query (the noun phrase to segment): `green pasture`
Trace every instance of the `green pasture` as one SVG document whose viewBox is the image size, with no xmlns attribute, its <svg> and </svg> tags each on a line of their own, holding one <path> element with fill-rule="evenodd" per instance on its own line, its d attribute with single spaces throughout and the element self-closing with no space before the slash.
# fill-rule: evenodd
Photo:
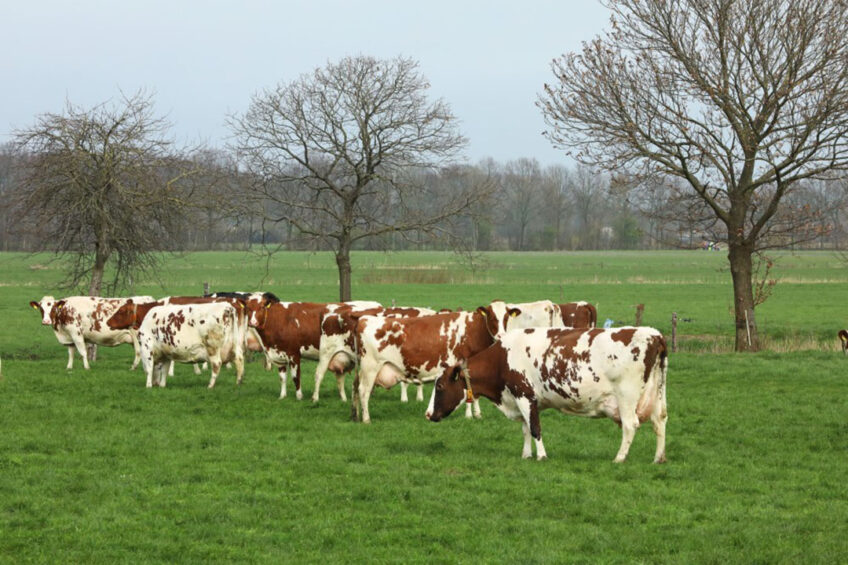
<svg viewBox="0 0 848 565">
<path fill-rule="evenodd" d="M 214 390 L 204 388 L 208 378 L 180 365 L 165 390 L 146 390 L 141 372 L 130 373 L 131 348 L 101 348 L 92 369 L 65 371 L 66 353 L 26 303 L 57 291 L 62 268 L 42 256 L 0 254 L 0 562 L 101 563 L 317 562 L 538 563 L 839 563 L 848 561 L 848 361 L 838 349 L 835 331 L 848 324 L 846 287 L 848 268 L 834 253 L 781 254 L 774 270 L 781 282 L 756 315 L 775 350 L 746 356 L 720 352 L 732 334 L 730 285 L 724 252 L 484 254 L 473 267 L 449 253 L 354 254 L 354 298 L 409 305 L 473 308 L 495 297 L 510 300 L 589 300 L 598 306 L 600 320 L 632 323 L 636 304 L 645 303 L 644 323 L 669 332 L 671 311 L 681 315 L 682 352 L 671 357 L 668 381 L 668 464 L 652 465 L 655 440 L 649 424 L 640 429 L 625 465 L 612 464 L 621 436 L 613 422 L 542 413 L 542 429 L 549 461 L 521 460 L 522 430 L 484 400 L 482 421 L 466 421 L 459 413 L 436 425 L 425 420 L 421 403 L 400 404 L 399 390 L 377 391 L 371 403 L 372 426 L 349 422 L 349 406 L 339 401 L 332 376 L 324 379 L 321 402 L 278 400 L 279 380 L 257 362 L 248 363 L 244 385 L 236 388 L 232 371 L 224 370 Z M 207 280 L 213 290 L 271 290 L 285 300 L 336 300 L 336 267 L 330 254 L 293 253 L 275 256 L 266 274 L 263 259 L 239 253 L 199 253 L 168 259 L 157 280 L 139 281 L 133 294 L 198 294 Z M 312 392 L 314 363 L 305 362 L 305 397 Z"/>
</svg>

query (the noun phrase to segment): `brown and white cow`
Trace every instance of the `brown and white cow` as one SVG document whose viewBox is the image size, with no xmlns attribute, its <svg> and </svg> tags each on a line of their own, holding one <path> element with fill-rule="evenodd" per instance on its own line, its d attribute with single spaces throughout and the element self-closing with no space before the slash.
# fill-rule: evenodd
<svg viewBox="0 0 848 565">
<path fill-rule="evenodd" d="M 244 300 L 238 298 L 226 296 L 217 297 L 170 296 L 160 299 L 141 302 L 131 299 L 118 309 L 107 322 L 111 329 L 138 329 L 148 312 L 156 306 L 169 305 L 203 304 L 219 302 L 230 303 L 239 313 L 239 323 L 241 327 L 241 334 L 245 339 L 244 347 L 251 351 L 262 351 L 261 343 L 255 333 L 248 330 L 246 316 L 244 310 Z M 169 365 L 168 376 L 173 377 L 174 362 Z M 194 364 L 194 374 L 200 374 L 201 370 L 198 364 Z"/>
<path fill-rule="evenodd" d="M 665 462 L 667 348 L 662 334 L 651 327 L 623 327 L 611 329 L 549 329 L 539 328 L 509 331 L 502 335 L 500 341 L 469 359 L 466 364 L 456 364 L 445 369 L 436 382 L 426 414 L 430 421 L 437 422 L 451 413 L 470 395 L 487 397 L 510 419 L 522 421 L 524 436 L 523 458 L 531 457 L 531 437 L 535 440 L 537 459 L 547 458 L 541 433 L 539 412 L 550 407 L 565 413 L 591 417 L 609 417 L 622 427 L 622 441 L 614 462 L 624 462 L 639 424 L 650 419 L 657 437 L 655 463 Z"/>
<path fill-rule="evenodd" d="M 457 312 L 431 315 L 414 318 L 388 318 L 369 316 L 360 318 L 356 329 L 360 358 L 360 368 L 354 383 L 354 408 L 363 423 L 370 423 L 369 400 L 375 384 L 389 389 L 399 382 L 429 382 L 441 375 L 445 368 L 453 365 L 485 349 L 493 343 L 497 334 L 496 321 L 486 308 L 481 307 L 472 312 Z M 479 405 L 475 404 L 474 415 L 480 417 Z M 465 415 L 471 416 L 470 405 Z"/>
<path fill-rule="evenodd" d="M 340 397 L 343 402 L 347 401 L 344 386 L 345 374 L 353 368 L 357 357 L 355 350 L 354 335 L 358 319 L 363 316 L 404 317 L 416 317 L 437 313 L 432 309 L 418 307 L 381 307 L 361 310 L 346 311 L 327 314 L 322 317 L 319 344 L 318 362 L 315 374 L 315 386 L 312 398 L 312 402 L 318 402 L 321 383 L 327 370 L 332 371 L 336 377 Z M 401 402 L 408 402 L 406 383 L 402 383 Z M 418 384 L 417 400 L 423 400 L 422 385 Z"/>
<path fill-rule="evenodd" d="M 579 328 L 594 328 L 597 324 L 597 310 L 593 304 L 583 301 L 560 304 L 558 305 L 564 327 Z M 550 327 L 558 327 L 558 325 L 553 325 Z"/>
<path fill-rule="evenodd" d="M 292 371 L 298 400 L 302 399 L 301 380 L 301 358 L 318 360 L 321 331 L 321 321 L 323 316 L 330 313 L 354 309 L 378 308 L 382 306 L 377 302 L 365 301 L 355 301 L 340 303 L 284 302 L 266 299 L 248 301 L 247 306 L 250 327 L 255 328 L 264 348 L 265 353 L 273 364 L 279 367 L 281 386 L 280 398 L 286 398 L 286 384 L 289 367 Z"/>
<path fill-rule="evenodd" d="M 83 359 L 84 369 L 90 369 L 86 343 L 111 347 L 126 343 L 132 344 L 134 349 L 134 360 L 131 368 L 135 369 L 139 362 L 139 351 L 135 330 L 129 329 L 114 330 L 107 325 L 107 321 L 129 298 L 110 298 L 83 296 L 72 296 L 57 300 L 51 296 L 44 296 L 39 302 L 31 301 L 29 306 L 40 311 L 43 325 L 51 325 L 59 343 L 68 346 L 68 360 L 67 369 L 73 369 L 74 347 Z M 131 297 L 138 300 L 154 300 L 148 296 Z"/>
<path fill-rule="evenodd" d="M 242 324 L 238 321 L 242 315 L 234 306 L 225 301 L 219 302 L 153 306 L 141 322 L 138 333 L 142 362 L 147 378 L 146 385 L 149 389 L 154 383 L 163 388 L 166 384 L 166 362 L 174 361 L 184 363 L 208 362 L 211 368 L 210 389 L 214 386 L 223 363 L 231 362 L 236 366 L 237 382 L 241 382 L 244 370 L 243 355 L 244 334 Z"/>
<path fill-rule="evenodd" d="M 509 329 L 536 327 L 562 327 L 562 318 L 559 305 L 549 300 L 521 303 L 506 303 L 501 300 L 496 300 L 483 308 L 493 335 L 497 335 Z"/>
</svg>

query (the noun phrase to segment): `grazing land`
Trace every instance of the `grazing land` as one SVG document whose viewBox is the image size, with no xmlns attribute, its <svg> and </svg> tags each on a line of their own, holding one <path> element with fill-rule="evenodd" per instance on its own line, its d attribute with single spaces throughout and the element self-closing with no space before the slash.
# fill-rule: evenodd
<svg viewBox="0 0 848 565">
<path fill-rule="evenodd" d="M 656 440 L 648 424 L 639 429 L 626 464 L 613 465 L 621 431 L 609 420 L 584 420 L 547 411 L 541 417 L 548 461 L 521 461 L 522 429 L 484 400 L 482 421 L 467 421 L 458 413 L 436 425 L 425 420 L 421 403 L 400 404 L 398 389 L 374 392 L 370 427 L 349 422 L 349 405 L 339 402 L 333 377 L 325 378 L 320 403 L 278 398 L 278 379 L 257 361 L 248 364 L 243 386 L 236 388 L 232 370 L 224 370 L 214 390 L 204 388 L 209 375 L 194 375 L 189 366 L 178 366 L 166 389 L 145 390 L 141 371 L 130 372 L 131 347 L 101 348 L 91 370 L 65 370 L 67 354 L 27 304 L 45 294 L 63 295 L 55 287 L 62 270 L 45 257 L 1 254 L 0 263 L 0 562 L 521 562 L 776 562 L 835 563 L 848 561 L 848 361 L 839 350 L 835 330 L 848 325 L 848 267 L 833 253 L 781 254 L 774 269 L 779 282 L 771 299 L 756 311 L 770 351 L 745 356 L 727 352 L 733 331 L 729 310 L 732 294 L 723 251 L 485 254 L 473 270 L 449 253 L 354 253 L 354 298 L 416 306 L 473 308 L 497 297 L 511 301 L 587 299 L 598 305 L 599 319 L 632 324 L 637 303 L 645 304 L 643 323 L 669 333 L 672 310 L 680 315 L 681 351 L 669 359 L 667 465 L 651 465 Z M 262 259 L 236 252 L 191 254 L 167 261 L 158 281 L 139 281 L 134 294 L 198 294 L 207 280 L 213 290 L 272 290 L 284 300 L 333 300 L 337 298 L 336 267 L 330 254 L 291 253 L 275 257 L 266 275 Z M 304 394 L 311 393 L 314 362 L 305 362 Z"/>
</svg>

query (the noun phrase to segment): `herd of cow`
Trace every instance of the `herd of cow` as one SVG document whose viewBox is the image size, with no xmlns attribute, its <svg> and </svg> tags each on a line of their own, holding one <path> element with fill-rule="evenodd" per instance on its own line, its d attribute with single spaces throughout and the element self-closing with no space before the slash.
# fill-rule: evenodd
<svg viewBox="0 0 848 565">
<path fill-rule="evenodd" d="M 57 300 L 48 295 L 30 305 L 41 312 L 43 325 L 51 325 L 59 342 L 68 347 L 68 369 L 72 368 L 75 348 L 89 369 L 88 344 L 108 346 L 130 343 L 135 351 L 133 370 L 141 361 L 149 386 L 164 386 L 176 363 L 208 363 L 212 371 L 208 387 L 213 387 L 223 364 L 234 364 L 238 384 L 243 379 L 245 350 L 263 353 L 266 367 L 278 366 L 282 398 L 286 396 L 286 380 L 291 367 L 297 398 L 301 399 L 301 358 L 317 360 L 313 401 L 318 401 L 321 382 L 327 369 L 336 375 L 340 397 L 346 402 L 344 375 L 354 369 L 352 414 L 364 423 L 370 422 L 369 399 L 374 386 L 402 385 L 401 400 L 407 401 L 407 384 L 418 384 L 417 400 L 423 400 L 422 383 L 436 381 L 425 416 L 436 423 L 466 402 L 466 416 L 480 416 L 479 397 L 487 397 L 509 418 L 522 422 L 524 435 L 523 458 L 530 458 L 534 441 L 538 460 L 546 458 L 539 418 L 539 411 L 551 407 L 570 414 L 611 418 L 622 428 L 622 442 L 614 461 L 624 462 L 639 424 L 650 420 L 657 437 L 655 463 L 665 462 L 667 348 L 661 332 L 647 327 L 596 328 L 597 310 L 587 302 L 557 304 L 547 300 L 513 305 L 499 300 L 471 311 L 437 311 L 415 307 L 384 307 L 376 302 L 361 301 L 334 303 L 282 302 L 274 294 L 226 292 L 204 297 L 170 297 L 158 300 L 148 296 L 113 298 L 78 296 Z"/>
</svg>

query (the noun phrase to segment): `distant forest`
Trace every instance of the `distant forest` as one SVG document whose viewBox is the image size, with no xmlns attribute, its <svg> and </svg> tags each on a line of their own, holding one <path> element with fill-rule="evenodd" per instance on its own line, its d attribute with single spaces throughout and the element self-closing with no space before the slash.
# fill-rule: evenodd
<svg viewBox="0 0 848 565">
<path fill-rule="evenodd" d="M 353 249 L 382 250 L 440 249 L 454 246 L 458 240 L 471 251 L 530 251 L 701 248 L 717 243 L 720 250 L 726 238 L 723 228 L 684 187 L 595 172 L 584 166 L 555 165 L 544 167 L 532 157 L 502 162 L 489 159 L 477 163 L 416 171 L 416 182 L 428 187 L 427 198 L 416 204 L 420 207 L 438 206 L 436 195 L 468 190 L 470 184 L 487 185 L 486 195 L 468 214 L 445 222 L 442 229 L 425 234 L 393 232 L 357 241 Z M 182 156 L 183 165 L 190 165 L 195 174 L 166 188 L 179 204 L 179 230 L 169 238 L 167 248 L 185 250 L 245 249 L 262 243 L 289 250 L 332 250 L 332 244 L 303 234 L 284 218 L 274 222 L 274 202 L 257 203 L 250 176 L 239 169 L 235 156 L 224 150 L 203 150 Z M 786 229 L 776 229 L 767 247 L 809 249 L 843 249 L 848 246 L 847 181 L 810 181 L 800 182 L 787 202 Z M 14 151 L 11 144 L 0 146 L 0 251 L 30 251 L 51 247 L 43 238 L 47 230 L 17 205 L 24 195 L 20 179 L 27 156 Z M 382 201 L 373 204 L 383 209 L 371 210 L 390 223 L 393 216 L 392 204 Z M 75 214 L 75 209 L 57 210 L 55 214 Z"/>
</svg>

